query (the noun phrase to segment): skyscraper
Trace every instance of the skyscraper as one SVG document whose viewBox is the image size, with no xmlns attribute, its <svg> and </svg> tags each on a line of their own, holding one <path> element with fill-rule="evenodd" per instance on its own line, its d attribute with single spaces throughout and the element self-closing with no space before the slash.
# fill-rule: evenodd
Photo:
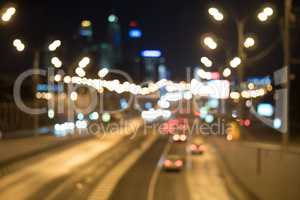
<svg viewBox="0 0 300 200">
<path fill-rule="evenodd" d="M 110 45 L 111 51 L 111 65 L 113 65 L 109 67 L 117 67 L 115 66 L 121 64 L 122 60 L 122 45 L 121 32 L 121 28 L 119 23 L 119 19 L 116 15 L 112 14 L 110 16 L 109 14 L 108 20 L 109 24 L 108 25 L 108 44 Z"/>
</svg>

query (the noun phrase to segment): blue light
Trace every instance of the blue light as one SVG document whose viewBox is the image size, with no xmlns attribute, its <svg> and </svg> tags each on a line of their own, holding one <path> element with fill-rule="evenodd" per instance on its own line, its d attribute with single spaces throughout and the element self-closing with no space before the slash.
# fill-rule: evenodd
<svg viewBox="0 0 300 200">
<path fill-rule="evenodd" d="M 215 120 L 214 119 L 213 115 L 210 114 L 205 117 L 205 121 L 210 124 L 211 123 Z"/>
<path fill-rule="evenodd" d="M 127 109 L 128 107 L 128 103 L 126 99 L 122 98 L 120 101 L 120 105 L 121 109 Z"/>
<path fill-rule="evenodd" d="M 142 57 L 147 58 L 157 58 L 161 57 L 161 53 L 162 54 L 160 50 L 145 50 L 141 52 Z"/>
<path fill-rule="evenodd" d="M 271 117 L 273 115 L 274 111 L 273 106 L 270 104 L 266 103 L 262 103 L 258 105 L 257 109 L 257 113 L 262 116 Z"/>
<path fill-rule="evenodd" d="M 90 112 L 89 119 L 92 120 L 98 120 L 99 118 L 99 114 L 96 112 L 92 112 L 91 114 Z"/>
<path fill-rule="evenodd" d="M 208 102 L 208 106 L 212 108 L 217 108 L 219 106 L 219 102 L 218 99 L 210 99 Z"/>
<path fill-rule="evenodd" d="M 282 124 L 282 123 L 281 119 L 277 118 L 273 121 L 273 126 L 276 130 L 277 129 L 281 128 Z"/>
<path fill-rule="evenodd" d="M 82 113 L 78 113 L 77 116 L 78 120 L 83 120 L 84 118 L 84 114 Z"/>
<path fill-rule="evenodd" d="M 141 38 L 142 37 L 142 33 L 141 30 L 137 29 L 131 29 L 129 32 L 129 36 L 132 38 Z"/>
<path fill-rule="evenodd" d="M 145 109 L 149 110 L 150 109 L 153 107 L 151 102 L 147 102 L 145 105 Z"/>
</svg>

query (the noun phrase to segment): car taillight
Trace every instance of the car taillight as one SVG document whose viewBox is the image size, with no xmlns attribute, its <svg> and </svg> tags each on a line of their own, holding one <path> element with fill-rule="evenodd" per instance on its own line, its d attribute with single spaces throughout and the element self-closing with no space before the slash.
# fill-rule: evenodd
<svg viewBox="0 0 300 200">
<path fill-rule="evenodd" d="M 244 124 L 247 128 L 248 127 L 251 125 L 251 121 L 249 119 L 245 119 L 247 120 L 244 120 Z"/>
<path fill-rule="evenodd" d="M 180 160 L 177 160 L 175 163 L 176 168 L 177 167 L 181 167 L 183 164 L 184 163 Z"/>
<path fill-rule="evenodd" d="M 165 160 L 164 162 L 164 166 L 169 167 L 173 164 L 172 163 L 170 160 Z"/>
<path fill-rule="evenodd" d="M 174 141 L 178 141 L 180 137 L 178 136 L 180 135 L 174 135 L 173 138 Z"/>
<path fill-rule="evenodd" d="M 197 150 L 197 146 L 194 144 L 192 145 L 190 146 L 192 147 L 190 147 L 192 151 L 193 151 Z"/>
<path fill-rule="evenodd" d="M 205 147 L 201 145 L 198 147 L 199 151 L 205 151 Z"/>
<path fill-rule="evenodd" d="M 180 138 L 181 141 L 185 141 L 187 138 L 187 136 L 185 135 L 181 135 Z"/>
</svg>

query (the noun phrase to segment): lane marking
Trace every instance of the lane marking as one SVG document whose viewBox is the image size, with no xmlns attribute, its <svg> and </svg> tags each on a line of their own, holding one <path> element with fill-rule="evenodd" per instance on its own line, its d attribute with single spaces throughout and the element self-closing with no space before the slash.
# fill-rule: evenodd
<svg viewBox="0 0 300 200">
<path fill-rule="evenodd" d="M 168 139 L 167 145 L 166 145 L 159 161 L 158 162 L 156 167 L 151 177 L 149 186 L 147 194 L 147 200 L 154 200 L 155 189 L 158 177 L 159 177 L 159 173 L 161 172 L 162 166 L 162 162 L 164 158 L 170 150 L 171 146 L 171 143 Z"/>
<path fill-rule="evenodd" d="M 113 191 L 117 185 L 119 181 L 126 173 L 139 159 L 155 142 L 155 141 L 159 138 L 155 135 L 147 139 L 142 143 L 141 147 L 136 149 L 131 153 L 127 156 L 127 158 L 123 160 L 115 166 L 95 188 L 91 194 L 89 195 L 88 200 L 108 200 Z"/>
</svg>

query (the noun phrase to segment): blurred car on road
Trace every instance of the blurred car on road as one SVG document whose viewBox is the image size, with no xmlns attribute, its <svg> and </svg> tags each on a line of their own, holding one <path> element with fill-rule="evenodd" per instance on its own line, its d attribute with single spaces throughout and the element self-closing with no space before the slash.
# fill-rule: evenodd
<svg viewBox="0 0 300 200">
<path fill-rule="evenodd" d="M 181 171 L 183 169 L 184 165 L 184 161 L 182 157 L 178 155 L 168 155 L 164 161 L 163 164 L 163 170 L 168 171 Z"/>
<path fill-rule="evenodd" d="M 173 142 L 186 142 L 187 140 L 187 135 L 185 134 L 181 134 L 177 133 L 173 135 L 172 138 Z"/>
<path fill-rule="evenodd" d="M 188 150 L 191 154 L 200 155 L 198 154 L 203 154 L 205 151 L 205 146 L 202 144 L 197 143 L 193 143 L 189 145 Z"/>
</svg>

